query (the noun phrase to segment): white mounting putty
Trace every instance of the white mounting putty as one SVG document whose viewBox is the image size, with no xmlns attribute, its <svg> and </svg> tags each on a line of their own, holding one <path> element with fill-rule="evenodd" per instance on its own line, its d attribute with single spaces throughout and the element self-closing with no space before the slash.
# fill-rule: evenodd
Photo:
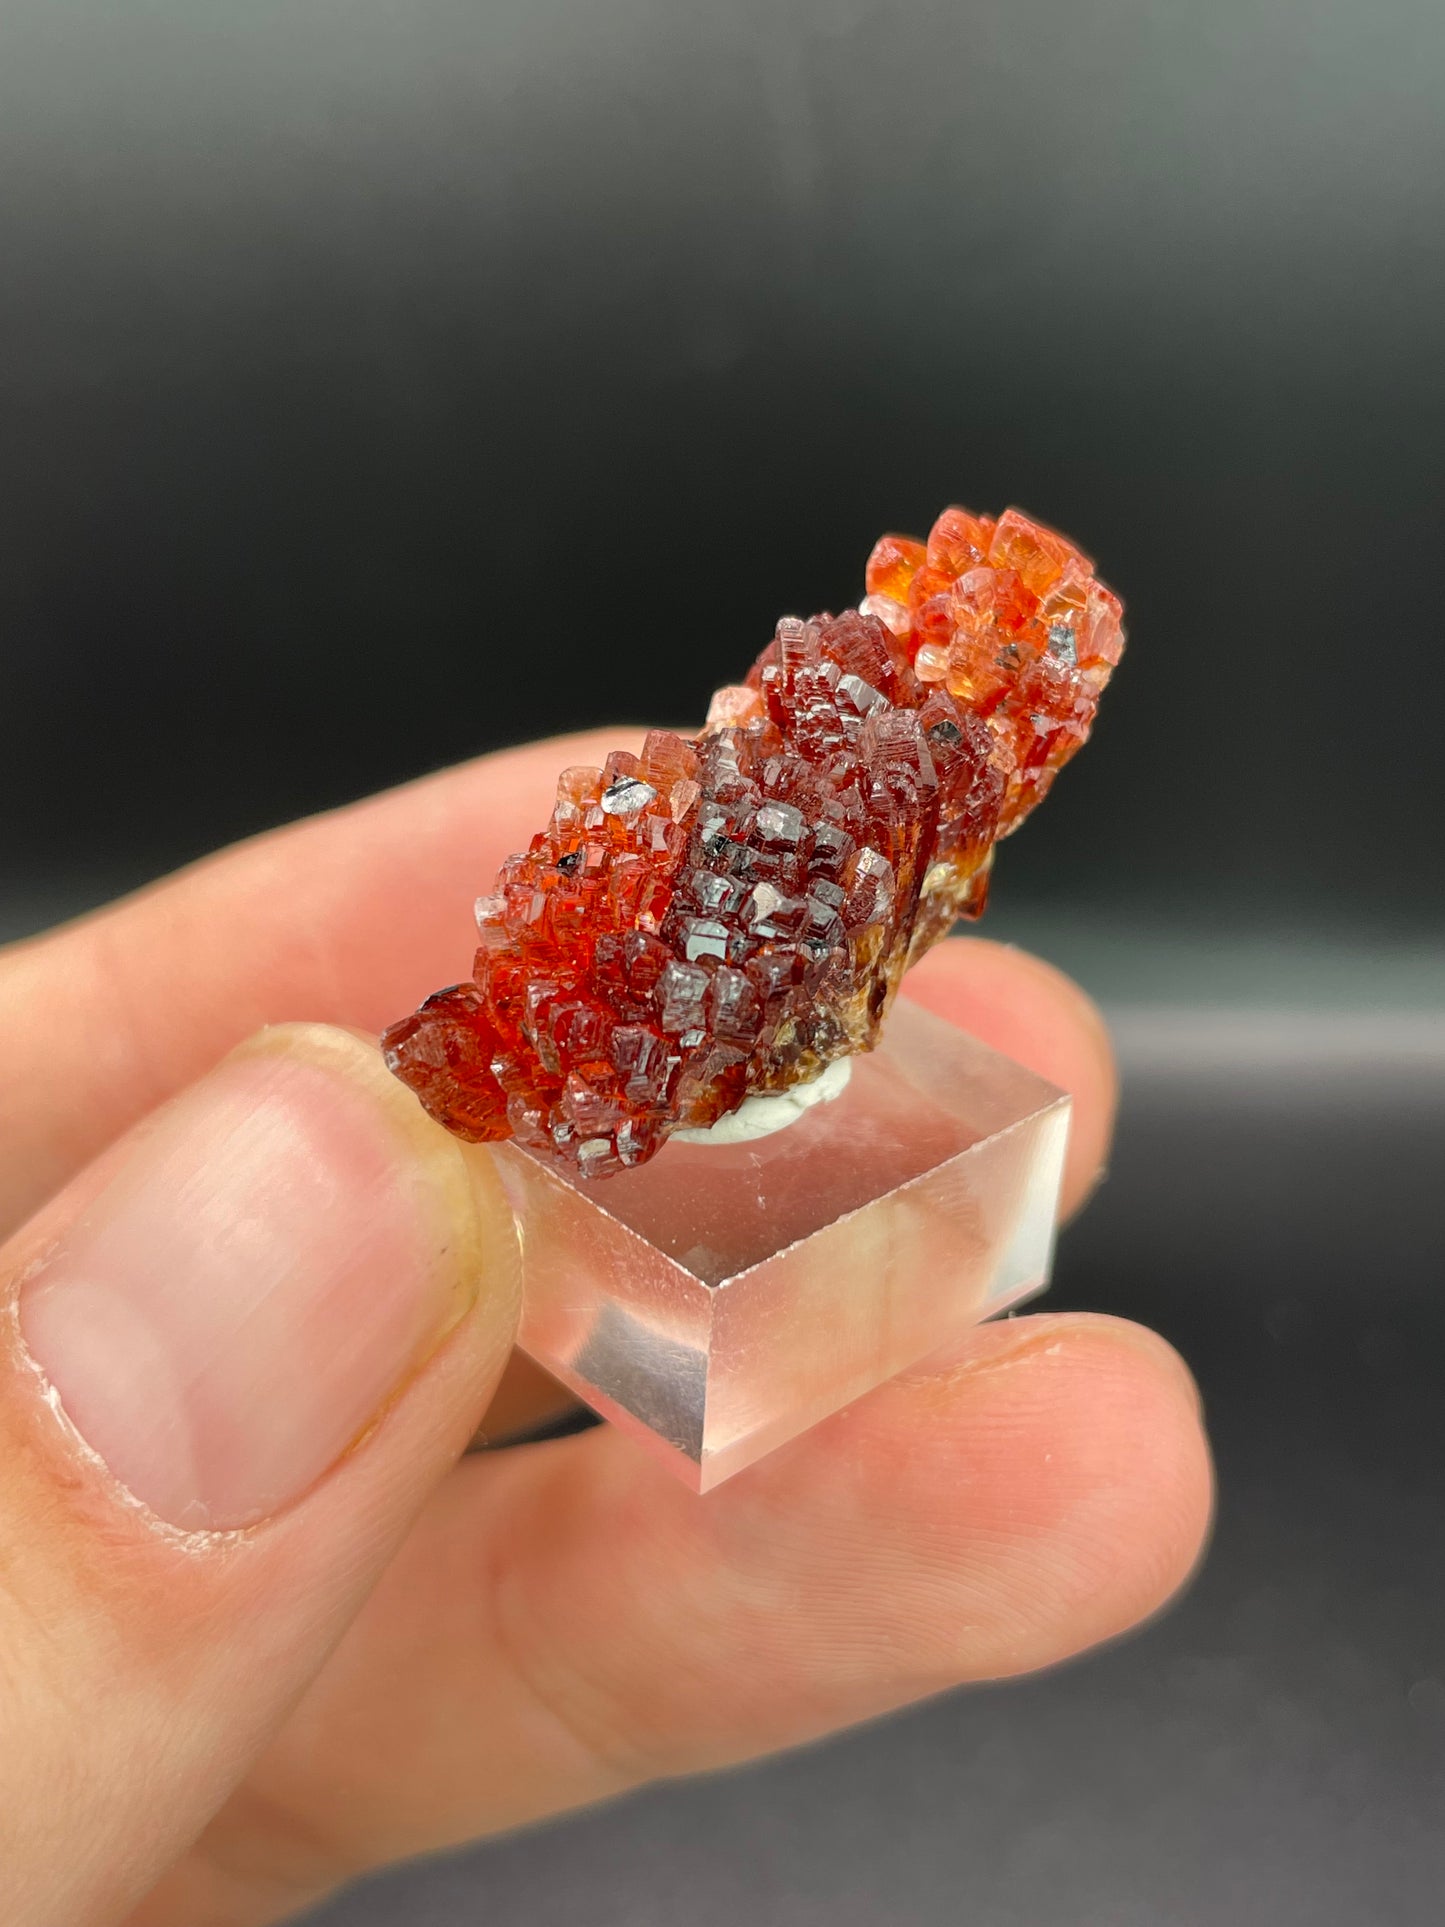
<svg viewBox="0 0 1445 1927">
<path fill-rule="evenodd" d="M 816 1079 L 777 1094 L 757 1094 L 747 1097 L 737 1111 L 725 1115 L 708 1128 L 682 1128 L 671 1133 L 671 1141 L 705 1145 L 734 1145 L 765 1137 L 796 1122 L 812 1106 L 836 1099 L 846 1088 L 852 1073 L 852 1058 L 847 1055 L 829 1064 Z"/>
</svg>

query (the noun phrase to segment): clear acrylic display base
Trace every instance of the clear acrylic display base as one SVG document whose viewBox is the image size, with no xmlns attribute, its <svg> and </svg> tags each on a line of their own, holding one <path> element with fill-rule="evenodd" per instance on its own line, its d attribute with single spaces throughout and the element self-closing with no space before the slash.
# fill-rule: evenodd
<svg viewBox="0 0 1445 1927">
<path fill-rule="evenodd" d="M 598 1412 L 651 1448 L 695 1490 L 704 1492 L 970 1327 L 1044 1288 L 1048 1277 L 1070 1102 L 1065 1093 L 902 998 L 889 1014 L 880 1048 L 855 1060 L 846 1089 L 773 1135 L 736 1145 L 671 1143 L 645 1167 L 589 1183 L 511 1144 L 498 1147 L 503 1175 L 516 1210 L 524 1249 L 523 1349 Z"/>
</svg>

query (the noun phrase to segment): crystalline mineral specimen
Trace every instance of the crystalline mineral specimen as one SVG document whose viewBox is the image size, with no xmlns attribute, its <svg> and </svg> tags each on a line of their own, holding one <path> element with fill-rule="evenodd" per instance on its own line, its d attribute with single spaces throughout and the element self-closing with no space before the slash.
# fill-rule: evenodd
<svg viewBox="0 0 1445 1927">
<path fill-rule="evenodd" d="M 1012 508 L 996 520 L 951 507 L 940 516 L 926 542 L 885 535 L 868 559 L 865 600 L 840 615 L 783 619 L 744 684 L 719 690 L 699 738 L 652 732 L 639 755 L 617 751 L 603 767 L 564 770 L 549 826 L 503 865 L 494 892 L 478 901 L 479 945 L 471 981 L 440 991 L 383 1037 L 388 1064 L 444 1126 L 471 1141 L 511 1138 L 599 1177 L 648 1160 L 676 1127 L 706 1127 L 756 1093 L 776 1093 L 813 1078 L 833 1059 L 870 1048 L 905 969 L 960 918 L 982 912 L 996 840 L 1015 829 L 1089 733 L 1099 695 L 1122 651 L 1121 604 L 1073 544 Z"/>
</svg>

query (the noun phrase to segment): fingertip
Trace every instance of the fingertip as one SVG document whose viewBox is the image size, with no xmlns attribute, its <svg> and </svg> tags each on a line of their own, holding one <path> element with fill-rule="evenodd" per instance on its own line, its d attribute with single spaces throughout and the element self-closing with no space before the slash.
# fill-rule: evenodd
<svg viewBox="0 0 1445 1927">
<path fill-rule="evenodd" d="M 1111 1494 L 1100 1476 L 1098 1566 L 1108 1576 L 1095 1629 L 1080 1644 L 1090 1645 L 1119 1636 L 1161 1612 L 1197 1571 L 1214 1517 L 1214 1474 L 1198 1386 L 1177 1349 L 1150 1328 L 1114 1317 L 1076 1315 L 1070 1320 L 1074 1355 L 1086 1371 L 1091 1347 L 1096 1355 L 1094 1411 L 1104 1457 L 1118 1467 L 1118 1485 Z"/>
<path fill-rule="evenodd" d="M 1030 1315 L 982 1327 L 955 1352 L 901 1375 L 714 1494 L 711 1532 L 752 1560 L 783 1565 L 796 1585 L 830 1572 L 816 1606 L 819 1626 L 832 1626 L 840 1608 L 889 1652 L 891 1669 L 871 1682 L 884 1704 L 965 1682 L 1006 1677 L 1051 1666 L 1121 1634 L 1159 1611 L 1196 1569 L 1212 1515 L 1212 1472 L 1195 1382 L 1173 1346 L 1146 1328 L 1103 1315 Z M 851 1565 L 868 1574 L 866 1593 L 859 1595 L 842 1574 Z M 793 1545 L 785 1552 L 774 1537 L 780 1516 L 790 1519 Z"/>
<path fill-rule="evenodd" d="M 1213 1514 L 1213 1476 L 1197 1384 L 1177 1350 L 1156 1332 L 1129 1321 L 1096 1313 L 1039 1314 L 987 1328 L 930 1383 L 925 1375 L 919 1394 L 946 1414 L 943 1425 L 970 1474 L 960 1529 L 1011 1549 L 999 1566 L 992 1671 L 1000 1675 L 1038 1669 L 1118 1636 L 1161 1610 L 1197 1568 Z"/>
</svg>

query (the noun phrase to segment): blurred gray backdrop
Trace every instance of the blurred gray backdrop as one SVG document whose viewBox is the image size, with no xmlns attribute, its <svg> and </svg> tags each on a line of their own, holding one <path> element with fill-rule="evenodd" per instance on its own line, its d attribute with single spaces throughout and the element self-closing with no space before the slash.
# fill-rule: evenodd
<svg viewBox="0 0 1445 1927">
<path fill-rule="evenodd" d="M 23 935 L 239 835 L 508 740 L 613 718 L 685 721 L 758 650 L 778 613 L 851 602 L 874 534 L 924 526 L 945 502 L 1018 503 L 1079 537 L 1127 599 L 1133 642 L 1092 747 L 1000 863 L 991 927 L 1074 968 L 1116 1018 L 1128 1093 L 1113 1183 L 1065 1245 L 1055 1296 L 1152 1318 L 1199 1366 L 1219 1442 L 1223 1500 L 1215 1554 L 1186 1606 L 1135 1641 L 1052 1678 L 950 1701 L 775 1767 L 677 1791 L 382 1883 L 322 1916 L 342 1922 L 953 1922 L 1134 1927 L 1434 1922 L 1440 1915 L 1445 1720 L 1437 1208 L 1445 1087 L 1442 969 L 1442 508 L 1445 502 L 1445 13 L 1436 0 L 715 0 L 260 0 L 225 10 L 210 0 L 7 0 L 0 33 L 0 935 Z"/>
</svg>

